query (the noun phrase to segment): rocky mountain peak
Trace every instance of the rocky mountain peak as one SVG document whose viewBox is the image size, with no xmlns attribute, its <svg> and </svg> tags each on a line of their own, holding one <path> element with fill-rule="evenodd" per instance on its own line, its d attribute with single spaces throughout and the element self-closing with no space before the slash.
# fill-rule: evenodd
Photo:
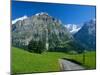
<svg viewBox="0 0 100 75">
<path fill-rule="evenodd" d="M 72 36 L 68 31 L 63 25 L 60 20 L 48 15 L 49 14 L 45 13 L 42 12 L 27 18 L 23 20 L 21 20 L 17 22 L 13 25 L 12 26 L 12 43 L 14 46 L 23 47 L 27 47 L 30 41 L 33 40 L 38 42 L 39 41 L 43 42 L 45 45 L 46 49 L 51 49 L 52 47 L 52 49 L 63 43 L 67 42 L 68 40 L 72 38 Z"/>
</svg>

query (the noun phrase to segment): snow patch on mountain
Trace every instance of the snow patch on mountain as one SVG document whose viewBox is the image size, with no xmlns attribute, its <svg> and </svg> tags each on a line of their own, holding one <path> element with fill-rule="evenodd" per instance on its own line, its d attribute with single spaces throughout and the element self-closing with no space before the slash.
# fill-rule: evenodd
<svg viewBox="0 0 100 75">
<path fill-rule="evenodd" d="M 65 25 L 65 26 L 71 34 L 75 34 L 77 32 L 81 29 L 81 26 L 74 24 L 69 24 Z"/>
<path fill-rule="evenodd" d="M 25 15 L 21 17 L 16 19 L 12 20 L 12 24 L 15 24 L 17 21 L 27 19 L 25 18 L 29 18 Z"/>
<path fill-rule="evenodd" d="M 44 14 L 47 15 L 49 14 L 45 12 L 40 12 L 42 13 L 36 13 L 35 16 L 44 15 Z"/>
</svg>

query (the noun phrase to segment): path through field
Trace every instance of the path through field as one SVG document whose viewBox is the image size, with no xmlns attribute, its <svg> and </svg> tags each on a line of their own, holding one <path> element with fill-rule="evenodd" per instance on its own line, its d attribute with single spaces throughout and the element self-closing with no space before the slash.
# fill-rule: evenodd
<svg viewBox="0 0 100 75">
<path fill-rule="evenodd" d="M 75 63 L 68 60 L 63 59 L 59 59 L 59 63 L 60 63 L 61 70 L 65 71 L 72 70 L 84 70 L 85 68 L 84 67 L 80 65 Z"/>
</svg>

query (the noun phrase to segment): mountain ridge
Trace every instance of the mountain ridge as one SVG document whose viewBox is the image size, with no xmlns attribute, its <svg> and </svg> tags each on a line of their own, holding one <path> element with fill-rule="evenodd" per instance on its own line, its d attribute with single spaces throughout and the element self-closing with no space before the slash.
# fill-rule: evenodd
<svg viewBox="0 0 100 75">
<path fill-rule="evenodd" d="M 12 26 L 12 41 L 13 45 L 20 47 L 27 46 L 31 40 L 38 41 L 36 42 L 40 41 L 44 42 L 46 49 L 51 49 L 57 47 L 57 44 L 61 44 L 62 42 L 66 42 L 68 40 L 72 38 L 72 36 L 62 24 L 61 21 L 48 15 L 47 13 L 39 13 L 41 14 L 37 14 L 27 18 L 23 20 L 18 21 L 14 24 Z"/>
<path fill-rule="evenodd" d="M 69 30 L 69 29 L 64 26 L 60 20 L 55 18 L 51 16 L 47 13 L 45 13 L 41 12 L 43 13 L 38 13 L 30 17 L 28 17 L 24 19 L 18 21 L 14 24 L 12 26 L 12 45 L 18 47 L 22 48 L 26 48 L 27 49 L 30 44 L 31 40 L 32 41 L 36 42 L 36 44 L 41 45 L 38 43 L 42 42 L 43 48 L 47 50 L 56 51 L 65 51 L 65 52 L 73 50 L 77 52 L 81 52 L 85 49 L 89 50 L 94 49 L 95 51 L 96 38 L 95 33 L 96 35 L 95 26 L 92 25 L 96 25 L 95 20 L 92 20 L 88 22 L 84 23 L 82 27 L 77 27 L 76 25 L 72 26 L 73 29 L 73 27 L 77 30 L 73 35 Z M 86 39 L 84 38 L 88 38 L 88 40 Z M 78 28 L 80 29 L 77 29 Z"/>
<path fill-rule="evenodd" d="M 82 43 L 86 50 L 87 49 L 93 50 L 94 49 L 95 51 L 96 47 L 96 20 L 92 19 L 92 20 L 85 22 L 83 26 L 74 36 L 75 39 L 80 43 Z"/>
</svg>

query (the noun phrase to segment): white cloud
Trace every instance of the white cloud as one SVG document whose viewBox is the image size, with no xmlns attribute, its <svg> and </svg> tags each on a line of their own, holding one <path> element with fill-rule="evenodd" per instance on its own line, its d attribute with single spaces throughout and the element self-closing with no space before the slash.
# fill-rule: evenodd
<svg viewBox="0 0 100 75">
<path fill-rule="evenodd" d="M 81 29 L 81 26 L 74 24 L 68 24 L 64 26 L 68 29 L 69 32 L 73 34 L 77 32 Z"/>
<path fill-rule="evenodd" d="M 22 17 L 18 18 L 14 20 L 12 20 L 12 24 L 15 24 L 17 21 L 27 19 L 25 18 L 29 18 L 25 15 Z"/>
</svg>

